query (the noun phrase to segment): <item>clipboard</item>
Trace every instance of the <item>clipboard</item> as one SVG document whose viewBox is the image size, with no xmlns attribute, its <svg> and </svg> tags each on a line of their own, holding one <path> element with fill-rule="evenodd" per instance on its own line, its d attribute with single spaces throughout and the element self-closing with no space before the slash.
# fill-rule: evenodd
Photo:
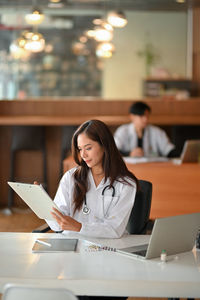
<svg viewBox="0 0 200 300">
<path fill-rule="evenodd" d="M 9 185 L 22 199 L 32 210 L 40 219 L 52 220 L 55 221 L 50 212 L 51 212 L 53 207 L 54 207 L 60 211 L 59 209 L 53 201 L 48 194 L 43 188 L 41 185 L 32 184 L 15 182 L 8 182 Z"/>
<path fill-rule="evenodd" d="M 77 247 L 78 239 L 71 239 L 61 238 L 63 239 L 57 238 L 53 238 L 55 239 L 49 238 L 38 238 L 40 239 L 36 240 L 33 246 L 32 251 L 33 253 L 52 252 L 66 252 L 71 251 L 75 252 Z"/>
</svg>

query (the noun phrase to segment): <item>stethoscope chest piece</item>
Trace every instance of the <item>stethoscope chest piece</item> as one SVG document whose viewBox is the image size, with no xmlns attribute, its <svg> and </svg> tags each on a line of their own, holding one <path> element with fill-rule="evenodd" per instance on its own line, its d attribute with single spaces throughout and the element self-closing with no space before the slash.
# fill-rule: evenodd
<svg viewBox="0 0 200 300">
<path fill-rule="evenodd" d="M 82 213 L 86 215 L 90 213 L 91 209 L 87 206 L 86 196 L 84 196 L 84 204 L 82 209 Z M 103 197 L 106 190 L 111 188 L 112 189 L 112 198 L 111 202 L 109 206 L 109 208 L 113 200 L 113 198 L 115 195 L 115 190 L 114 186 L 111 186 L 111 187 L 108 185 L 106 186 L 105 186 L 102 192 L 102 197 Z M 103 200 L 103 204 L 104 206 L 104 202 Z M 105 213 L 104 216 L 106 215 Z"/>
<path fill-rule="evenodd" d="M 88 208 L 85 204 L 82 210 L 83 214 L 87 215 L 88 214 L 90 213 L 90 208 Z"/>
</svg>

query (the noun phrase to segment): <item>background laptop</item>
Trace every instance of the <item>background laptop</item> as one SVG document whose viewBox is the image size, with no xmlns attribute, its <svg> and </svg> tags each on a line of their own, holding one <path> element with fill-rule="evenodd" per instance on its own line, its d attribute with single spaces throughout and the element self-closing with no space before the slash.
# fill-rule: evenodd
<svg viewBox="0 0 200 300">
<path fill-rule="evenodd" d="M 186 140 L 183 147 L 182 153 L 180 158 L 177 158 L 173 159 L 173 162 L 178 164 L 190 162 L 198 162 L 200 151 L 200 140 Z"/>
<path fill-rule="evenodd" d="M 164 218 L 156 219 L 150 239 L 149 244 L 142 245 L 119 249 L 116 251 L 125 254 L 132 255 L 136 255 L 142 258 L 148 259 L 152 258 L 156 258 L 160 256 L 162 250 L 165 249 L 168 255 L 170 255 L 188 251 L 192 250 L 194 246 L 198 231 L 200 228 L 200 213 L 194 213 L 192 214 L 187 214 Z"/>
</svg>

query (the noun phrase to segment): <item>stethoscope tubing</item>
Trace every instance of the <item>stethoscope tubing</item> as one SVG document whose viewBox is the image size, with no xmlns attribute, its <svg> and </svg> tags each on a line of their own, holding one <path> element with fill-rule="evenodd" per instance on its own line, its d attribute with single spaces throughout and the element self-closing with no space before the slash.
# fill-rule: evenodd
<svg viewBox="0 0 200 300">
<path fill-rule="evenodd" d="M 113 198 L 115 195 L 115 187 L 113 185 L 109 186 L 111 185 L 107 185 L 107 187 L 106 185 L 102 191 L 102 197 L 104 197 L 104 194 L 106 190 L 111 188 L 112 190 L 112 199 L 108 208 L 107 211 L 107 213 L 109 209 L 113 200 Z M 90 209 L 87 205 L 87 200 L 85 195 L 84 200 L 83 208 L 82 210 L 83 214 L 87 215 L 88 214 L 89 214 L 91 210 Z M 103 202 L 103 211 L 104 209 L 104 200 Z M 106 212 L 106 215 L 104 211 L 104 213 L 104 218 L 107 214 Z"/>
</svg>

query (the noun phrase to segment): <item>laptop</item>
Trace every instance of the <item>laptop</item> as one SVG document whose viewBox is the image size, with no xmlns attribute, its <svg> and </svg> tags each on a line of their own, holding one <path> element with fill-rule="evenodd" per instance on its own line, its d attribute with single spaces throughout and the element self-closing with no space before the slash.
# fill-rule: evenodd
<svg viewBox="0 0 200 300">
<path fill-rule="evenodd" d="M 173 162 L 176 164 L 186 163 L 193 162 L 198 162 L 200 153 L 200 140 L 186 140 L 183 147 L 182 153 L 180 158 L 177 158 L 173 159 Z"/>
<path fill-rule="evenodd" d="M 164 218 L 156 219 L 150 239 L 148 244 L 119 249 L 116 251 L 123 254 L 134 255 L 141 258 L 148 259 L 160 257 L 161 251 L 166 249 L 167 255 L 171 255 L 183 252 L 191 251 L 194 246 L 198 231 L 200 228 L 200 213 L 194 213 L 190 214 L 187 214 Z"/>
</svg>

